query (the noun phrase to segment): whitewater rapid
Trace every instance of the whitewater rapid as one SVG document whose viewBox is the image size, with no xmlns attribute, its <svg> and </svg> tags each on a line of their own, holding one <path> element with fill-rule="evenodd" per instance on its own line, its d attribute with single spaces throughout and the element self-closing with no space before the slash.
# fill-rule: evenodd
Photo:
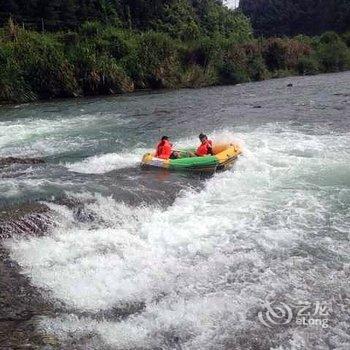
<svg viewBox="0 0 350 350">
<path fill-rule="evenodd" d="M 161 204 L 130 206 L 115 198 L 92 192 L 68 194 L 85 201 L 84 210 L 95 219 L 91 222 L 78 222 L 72 210 L 65 206 L 47 203 L 55 213 L 56 228 L 45 237 L 15 238 L 6 242 L 12 257 L 20 264 L 35 286 L 41 288 L 47 297 L 61 302 L 64 311 L 56 317 L 40 319 L 40 331 L 57 336 L 63 342 L 79 338 L 89 339 L 91 348 L 134 349 L 246 349 L 325 349 L 329 346 L 343 350 L 350 346 L 348 330 L 349 275 L 350 189 L 350 136 L 348 132 L 320 133 L 292 122 L 267 122 L 257 127 L 245 126 L 217 130 L 211 134 L 218 139 L 237 138 L 244 146 L 244 153 L 232 170 L 218 174 L 206 180 L 203 188 L 186 188 L 180 191 L 173 203 L 167 207 Z M 259 321 L 257 316 L 267 301 L 282 302 L 294 307 L 302 302 L 326 302 L 332 311 L 328 328 L 299 326 L 294 323 L 269 329 Z M 127 153 L 131 163 L 121 161 L 122 154 L 99 155 L 79 162 L 63 164 L 71 171 L 98 174 L 135 165 L 142 151 L 137 147 Z M 186 139 L 178 139 L 181 145 L 191 141 L 197 136 L 193 135 Z"/>
<path fill-rule="evenodd" d="M 0 213 L 2 218 L 38 210 L 37 201 L 50 209 L 42 218 L 52 220 L 43 236 L 22 235 L 14 228 L 10 238 L 2 242 L 31 284 L 48 303 L 29 321 L 53 344 L 62 349 L 114 349 L 258 350 L 349 349 L 350 263 L 349 257 L 350 209 L 350 117 L 349 73 L 290 78 L 226 87 L 139 94 L 107 98 L 59 101 L 0 108 L 0 158 L 11 156 L 43 158 L 45 164 L 15 164 L 0 168 Z M 239 141 L 244 151 L 232 170 L 206 177 L 189 174 L 143 171 L 138 167 L 142 154 L 153 148 L 161 135 L 169 135 L 176 148 L 197 145 L 199 132 L 205 132 L 215 141 Z M 304 308 L 304 319 L 300 319 L 300 308 Z"/>
</svg>

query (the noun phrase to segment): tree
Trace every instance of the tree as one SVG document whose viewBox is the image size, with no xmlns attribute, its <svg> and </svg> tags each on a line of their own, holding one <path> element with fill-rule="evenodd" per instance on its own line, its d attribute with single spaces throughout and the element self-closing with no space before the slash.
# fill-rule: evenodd
<svg viewBox="0 0 350 350">
<path fill-rule="evenodd" d="M 279 36 L 284 35 L 293 36 L 298 34 L 317 35 L 328 30 L 334 30 L 340 32 L 344 32 L 350 29 L 350 0 L 296 0 L 292 1 L 288 0 L 240 0 L 240 8 L 244 14 L 251 19 L 254 30 L 257 35 L 270 36 Z"/>
<path fill-rule="evenodd" d="M 317 55 L 321 64 L 326 72 L 335 72 L 344 70 L 350 68 L 350 51 L 345 44 L 338 35 L 334 32 L 325 32 L 320 38 L 318 46 Z"/>
<path fill-rule="evenodd" d="M 186 41 L 191 40 L 198 38 L 200 31 L 198 20 L 193 8 L 187 0 L 174 0 L 171 4 L 164 6 L 164 13 L 162 19 L 158 19 L 155 23 L 155 29 L 163 31 L 168 32 L 171 36 L 179 38 Z"/>
</svg>

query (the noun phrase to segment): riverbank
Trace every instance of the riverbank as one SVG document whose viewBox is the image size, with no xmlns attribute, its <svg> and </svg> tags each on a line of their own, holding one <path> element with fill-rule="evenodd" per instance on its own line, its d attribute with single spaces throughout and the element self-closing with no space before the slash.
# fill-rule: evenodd
<svg viewBox="0 0 350 350">
<path fill-rule="evenodd" d="M 237 36 L 212 35 L 202 36 L 195 39 L 180 40 L 164 32 L 149 31 L 141 32 L 110 26 L 88 21 L 75 31 L 48 33 L 40 33 L 23 29 L 11 21 L 0 32 L 0 62 L 3 68 L 0 77 L 0 103 L 11 103 L 28 102 L 44 99 L 121 94 L 142 90 L 190 88 L 219 85 L 228 85 L 296 75 L 310 75 L 328 72 L 337 72 L 350 69 L 350 53 L 348 36 L 341 36 L 333 32 L 328 32 L 319 37 L 309 37 L 253 39 L 248 25 L 237 26 Z"/>
</svg>

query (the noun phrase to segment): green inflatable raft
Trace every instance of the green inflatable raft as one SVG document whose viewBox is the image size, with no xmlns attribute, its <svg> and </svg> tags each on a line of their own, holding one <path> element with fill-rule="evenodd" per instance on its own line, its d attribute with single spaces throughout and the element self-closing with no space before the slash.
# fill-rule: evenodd
<svg viewBox="0 0 350 350">
<path fill-rule="evenodd" d="M 145 154 L 142 159 L 141 166 L 147 168 L 156 168 L 181 171 L 209 171 L 224 170 L 232 166 L 235 161 L 241 153 L 241 148 L 237 144 L 231 143 L 227 144 L 213 144 L 213 155 L 200 157 L 196 156 L 191 156 L 196 149 L 184 149 L 180 150 L 180 157 L 176 159 L 162 159 L 155 157 L 155 152 L 150 152 Z"/>
</svg>

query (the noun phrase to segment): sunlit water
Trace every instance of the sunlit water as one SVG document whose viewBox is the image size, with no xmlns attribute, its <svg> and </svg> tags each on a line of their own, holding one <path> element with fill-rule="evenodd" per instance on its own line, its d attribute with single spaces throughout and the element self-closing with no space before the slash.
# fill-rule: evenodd
<svg viewBox="0 0 350 350">
<path fill-rule="evenodd" d="M 1 201 L 5 204 L 36 199 L 46 201 L 55 214 L 56 228 L 44 237 L 24 239 L 19 236 L 6 242 L 14 259 L 20 264 L 35 286 L 42 288 L 45 297 L 61 303 L 63 311 L 54 318 L 41 318 L 38 328 L 59 338 L 62 344 L 81 338 L 81 348 L 151 349 L 349 349 L 350 261 L 349 256 L 350 208 L 350 72 L 336 75 L 284 79 L 237 86 L 135 95 L 111 98 L 17 106 L 0 110 L 0 156 L 44 156 L 48 164 L 31 166 L 15 166 L 3 171 L 0 179 Z M 204 131 L 215 140 L 238 140 L 245 151 L 232 170 L 207 178 L 199 176 L 139 170 L 140 157 L 163 134 L 169 134 L 177 146 L 187 146 L 197 142 L 197 135 Z M 64 194 L 85 203 L 84 210 L 92 220 L 79 221 L 71 208 L 54 203 Z M 327 319 L 327 326 L 298 324 L 295 317 L 301 305 L 308 303 L 314 319 Z M 293 313 L 293 320 L 276 314 L 271 324 L 266 308 L 266 302 L 288 306 Z M 326 310 L 323 314 L 314 308 L 325 304 Z"/>
</svg>

